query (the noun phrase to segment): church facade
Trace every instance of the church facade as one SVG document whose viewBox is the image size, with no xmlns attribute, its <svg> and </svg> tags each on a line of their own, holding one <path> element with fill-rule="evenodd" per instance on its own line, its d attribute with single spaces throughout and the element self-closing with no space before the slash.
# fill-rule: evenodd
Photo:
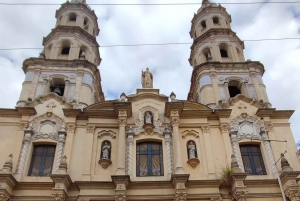
<svg viewBox="0 0 300 201">
<path fill-rule="evenodd" d="M 96 38 L 99 33 L 97 17 L 84 0 L 70 0 L 60 6 L 55 15 L 57 21 L 56 26 L 43 40 L 44 49 L 37 58 L 27 58 L 23 64 L 25 78 L 17 105 L 14 109 L 0 109 L 0 190 L 0 201 L 126 201 L 156 200 L 195 201 L 262 201 L 300 200 L 300 190 L 297 177 L 300 173 L 300 166 L 296 154 L 297 150 L 289 122 L 293 111 L 272 109 L 262 77 L 265 72 L 263 64 L 257 61 L 245 61 L 243 53 L 245 46 L 243 42 L 230 27 L 231 19 L 225 8 L 220 5 L 203 0 L 201 7 L 193 17 L 190 33 L 193 40 L 189 62 L 193 68 L 190 90 L 187 94 L 187 100 L 178 100 L 173 92 L 168 96 L 160 94 L 158 89 L 153 88 L 154 76 L 149 68 L 141 73 L 142 85 L 134 94 L 121 94 L 119 100 L 105 100 L 102 90 L 100 72 L 97 68 L 101 61 L 99 47 Z"/>
</svg>

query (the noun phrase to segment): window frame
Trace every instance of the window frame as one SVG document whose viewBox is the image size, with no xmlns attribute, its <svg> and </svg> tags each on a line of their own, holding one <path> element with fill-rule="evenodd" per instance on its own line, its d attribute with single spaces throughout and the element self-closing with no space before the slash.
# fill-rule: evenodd
<svg viewBox="0 0 300 201">
<path fill-rule="evenodd" d="M 267 172 L 262 152 L 260 145 L 256 144 L 241 144 L 239 145 L 241 157 L 244 169 L 245 172 L 249 172 L 250 175 L 254 176 L 259 175 L 267 175 Z M 258 174 L 256 170 L 257 168 L 255 164 L 255 159 L 252 157 L 254 156 L 258 156 L 259 158 L 260 165 L 262 169 L 262 174 Z M 247 171 L 246 168 L 244 160 L 244 156 L 249 158 L 250 168 L 251 168 L 251 172 Z M 259 152 L 252 152 L 251 149 L 252 147 L 256 147 L 258 151 Z M 243 152 L 242 149 L 242 147 L 246 147 L 247 148 L 247 152 Z"/>
<path fill-rule="evenodd" d="M 147 141 L 145 142 L 141 142 L 137 143 L 136 148 L 136 177 L 154 177 L 152 176 L 163 177 L 164 175 L 163 148 L 162 142 L 152 141 Z M 142 155 L 146 155 L 147 159 L 147 175 L 140 175 L 140 156 Z M 153 157 L 151 156 L 155 156 L 159 155 L 159 163 L 160 161 L 159 168 L 160 168 L 159 173 L 161 175 L 153 175 L 152 162 Z M 140 146 L 146 144 L 147 146 L 147 151 L 140 151 Z M 158 145 L 160 150 L 156 151 L 151 150 L 152 145 Z M 150 154 L 149 152 L 150 150 Z"/>
<path fill-rule="evenodd" d="M 57 146 L 53 144 L 33 144 L 32 152 L 31 154 L 27 176 L 32 177 L 49 177 L 53 170 L 54 166 L 55 159 L 56 153 L 57 149 L 56 151 Z M 40 156 L 42 157 L 41 162 L 41 164 L 39 168 L 39 174 L 37 175 L 32 175 L 32 171 L 33 169 L 35 156 Z M 51 169 L 48 175 L 44 175 L 44 168 L 47 158 L 49 158 L 52 157 L 52 162 Z M 38 147 L 43 147 L 43 153 L 39 154 L 36 153 L 36 151 Z M 52 148 L 50 147 L 54 148 L 54 152 L 52 153 L 47 153 L 48 152 L 48 148 Z M 45 148 L 47 148 L 47 150 L 45 154 L 45 152 Z"/>
</svg>

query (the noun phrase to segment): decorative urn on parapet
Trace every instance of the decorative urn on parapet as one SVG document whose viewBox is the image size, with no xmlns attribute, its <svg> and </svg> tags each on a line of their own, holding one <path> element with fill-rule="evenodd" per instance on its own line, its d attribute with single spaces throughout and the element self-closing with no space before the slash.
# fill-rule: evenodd
<svg viewBox="0 0 300 201">
<path fill-rule="evenodd" d="M 145 131 L 148 134 L 150 134 L 154 131 L 152 130 L 156 127 L 152 124 L 154 123 L 153 120 L 153 115 L 151 111 L 146 111 L 144 114 L 144 125 L 143 127 Z"/>
</svg>

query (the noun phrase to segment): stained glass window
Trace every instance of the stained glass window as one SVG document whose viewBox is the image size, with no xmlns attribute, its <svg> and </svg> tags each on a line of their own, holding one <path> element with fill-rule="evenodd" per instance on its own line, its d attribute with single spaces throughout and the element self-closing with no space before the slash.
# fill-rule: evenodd
<svg viewBox="0 0 300 201">
<path fill-rule="evenodd" d="M 137 146 L 137 176 L 143 177 L 144 176 L 162 176 L 164 175 L 163 166 L 163 162 L 162 147 L 161 143 L 151 142 L 146 142 L 144 143 L 138 143 Z"/>
<path fill-rule="evenodd" d="M 55 152 L 56 147 L 52 145 L 36 145 L 38 146 L 34 146 L 34 148 L 31 160 L 28 176 L 48 176 L 51 174 L 52 170 L 53 163 Z"/>
<path fill-rule="evenodd" d="M 249 172 L 249 174 L 254 175 L 266 175 L 266 171 L 263 160 L 262 155 L 260 150 L 259 145 L 241 145 L 240 148 L 244 166 L 245 172 Z"/>
</svg>

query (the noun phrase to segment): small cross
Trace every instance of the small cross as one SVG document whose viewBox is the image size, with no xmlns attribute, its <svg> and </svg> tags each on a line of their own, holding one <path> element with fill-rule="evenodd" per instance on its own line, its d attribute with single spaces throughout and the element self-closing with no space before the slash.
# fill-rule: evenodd
<svg viewBox="0 0 300 201">
<path fill-rule="evenodd" d="M 54 102 L 51 102 L 47 105 L 48 109 L 49 107 L 48 112 L 52 112 L 51 113 L 53 112 L 53 108 L 56 107 L 56 106 Z"/>
</svg>

